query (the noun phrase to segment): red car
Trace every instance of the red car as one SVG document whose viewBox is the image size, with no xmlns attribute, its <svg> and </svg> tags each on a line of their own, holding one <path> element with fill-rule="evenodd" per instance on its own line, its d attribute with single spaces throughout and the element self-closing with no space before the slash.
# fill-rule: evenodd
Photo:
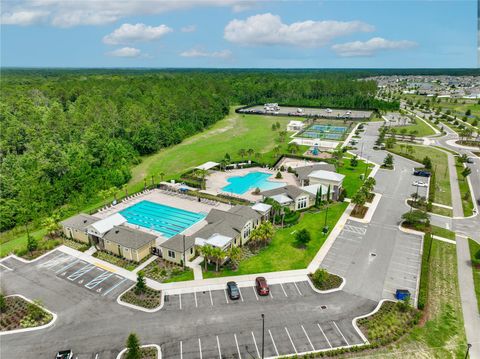
<svg viewBox="0 0 480 359">
<path fill-rule="evenodd" d="M 262 296 L 267 296 L 269 293 L 269 288 L 266 279 L 263 277 L 257 277 L 255 281 L 255 283 L 256 289 L 258 294 Z"/>
</svg>

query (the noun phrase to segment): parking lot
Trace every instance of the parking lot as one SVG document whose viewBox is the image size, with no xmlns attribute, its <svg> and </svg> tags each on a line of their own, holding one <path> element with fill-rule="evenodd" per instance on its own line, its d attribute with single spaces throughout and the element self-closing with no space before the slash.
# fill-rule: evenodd
<svg viewBox="0 0 480 359">
<path fill-rule="evenodd" d="M 280 314 L 274 318 L 265 317 L 265 357 L 277 356 L 329 349 L 338 347 L 362 344 L 362 339 L 355 330 L 350 319 L 330 320 L 333 312 L 327 303 L 322 303 L 322 296 L 315 292 L 307 281 L 301 281 L 270 285 L 270 294 L 266 296 L 259 296 L 253 286 L 240 287 L 240 300 L 231 300 L 226 290 L 199 290 L 189 293 L 166 295 L 163 309 L 170 312 L 175 311 L 197 311 L 204 312 L 210 308 L 214 313 L 216 307 L 226 308 L 230 306 L 233 310 L 253 305 L 257 306 L 259 310 L 272 304 L 291 303 L 299 302 L 307 297 L 317 296 L 318 300 L 317 306 L 318 310 L 312 314 L 311 320 L 294 324 L 290 321 L 283 322 Z M 252 358 L 261 357 L 262 330 L 257 323 L 247 330 L 239 328 L 236 333 L 234 326 L 226 333 L 215 335 L 205 335 L 206 331 L 197 337 L 167 343 L 162 346 L 162 353 L 164 358 Z"/>
<path fill-rule="evenodd" d="M 36 264 L 37 268 L 48 271 L 57 277 L 70 282 L 100 296 L 113 298 L 117 296 L 126 289 L 133 284 L 133 282 L 115 273 L 107 268 L 102 268 L 98 265 L 94 265 L 70 255 L 59 251 L 54 251 Z"/>
</svg>

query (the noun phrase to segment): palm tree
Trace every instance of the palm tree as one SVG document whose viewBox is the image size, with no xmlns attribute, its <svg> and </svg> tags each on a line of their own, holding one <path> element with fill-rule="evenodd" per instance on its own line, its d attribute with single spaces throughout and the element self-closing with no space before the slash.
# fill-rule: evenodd
<svg viewBox="0 0 480 359">
<path fill-rule="evenodd" d="M 251 158 L 255 152 L 255 150 L 251 148 L 247 150 L 247 152 L 249 160 L 251 160 Z"/>
<path fill-rule="evenodd" d="M 230 259 L 232 263 L 232 267 L 233 265 L 236 269 L 238 261 L 241 259 L 242 255 L 242 250 L 240 247 L 233 245 L 231 245 L 229 249 L 227 251 L 227 255 Z"/>
<path fill-rule="evenodd" d="M 162 183 L 163 182 L 165 174 L 164 172 L 160 172 L 160 174 L 159 174 L 161 178 Z"/>
<path fill-rule="evenodd" d="M 208 265 L 208 260 L 212 257 L 213 251 L 213 247 L 209 245 L 205 245 L 201 247 L 200 248 L 200 252 L 204 258 L 205 271 L 207 271 Z"/>
<path fill-rule="evenodd" d="M 282 207 L 279 202 L 276 201 L 270 198 L 266 198 L 268 199 L 265 199 L 264 203 L 271 205 L 272 207 L 273 224 L 275 224 L 275 218 L 279 212 L 280 212 Z"/>
<path fill-rule="evenodd" d="M 276 157 L 278 156 L 281 150 L 281 146 L 278 145 L 274 147 L 273 151 Z"/>
<path fill-rule="evenodd" d="M 219 269 L 219 264 L 225 259 L 227 255 L 225 251 L 222 248 L 218 247 L 213 247 L 211 255 L 216 264 L 216 269 L 217 273 Z"/>
<path fill-rule="evenodd" d="M 246 150 L 242 148 L 238 151 L 238 155 L 241 156 L 241 157 L 243 161 L 243 157 L 244 158 L 246 154 Z"/>
<path fill-rule="evenodd" d="M 206 186 L 205 181 L 207 175 L 209 174 L 208 170 L 202 169 L 198 169 L 196 172 L 196 176 L 200 178 L 201 180 L 201 184 L 203 189 L 205 189 Z"/>
<path fill-rule="evenodd" d="M 261 159 L 262 155 L 260 152 L 256 152 L 255 154 L 255 158 L 257 161 Z"/>
</svg>

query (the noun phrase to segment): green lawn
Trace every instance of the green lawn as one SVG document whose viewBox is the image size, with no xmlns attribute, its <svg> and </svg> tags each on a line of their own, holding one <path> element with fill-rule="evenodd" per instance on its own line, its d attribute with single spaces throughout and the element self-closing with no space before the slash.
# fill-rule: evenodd
<svg viewBox="0 0 480 359">
<path fill-rule="evenodd" d="M 431 213 L 432 213 L 449 217 L 452 217 L 453 215 L 453 210 L 449 208 L 440 207 L 440 206 L 433 205 Z"/>
<path fill-rule="evenodd" d="M 257 254 L 239 263 L 238 271 L 224 270 L 217 272 L 212 271 L 204 272 L 204 278 L 218 277 L 249 274 L 278 271 L 301 269 L 306 268 L 323 244 L 327 236 L 322 234 L 321 231 L 324 225 L 325 214 L 325 210 L 315 213 L 305 212 L 299 223 L 291 227 L 277 230 L 274 237 L 269 245 L 263 249 Z M 348 205 L 348 203 L 337 203 L 329 206 L 327 224 L 331 231 Z M 307 245 L 305 249 L 298 248 L 295 242 L 294 233 L 304 228 L 308 229 L 311 235 L 311 240 Z"/>
<path fill-rule="evenodd" d="M 193 270 L 186 270 L 181 273 L 177 275 L 173 275 L 169 278 L 164 281 L 163 283 L 178 282 L 185 281 L 189 281 L 194 279 L 194 275 Z"/>
<path fill-rule="evenodd" d="M 407 131 L 405 135 L 407 139 L 409 134 L 412 131 L 417 131 L 416 136 L 418 137 L 422 137 L 431 135 L 435 135 L 435 131 L 423 121 L 415 117 L 416 123 L 417 124 L 413 124 L 404 126 L 392 126 L 392 127 L 397 129 L 397 136 L 402 136 L 400 132 L 404 129 Z"/>
<path fill-rule="evenodd" d="M 356 353 L 356 357 L 364 356 L 366 357 L 403 359 L 408 358 L 464 358 L 466 346 L 466 339 L 464 330 L 462 310 L 458 284 L 456 253 L 455 245 L 433 240 L 430 261 L 430 270 L 427 306 L 425 310 L 426 320 L 424 324 L 416 327 L 408 334 L 397 342 L 386 347 L 372 352 Z"/>
<path fill-rule="evenodd" d="M 342 174 L 346 176 L 343 182 L 343 187 L 347 193 L 347 197 L 351 198 L 358 190 L 362 186 L 363 180 L 359 177 L 365 174 L 365 172 L 367 177 L 374 166 L 373 164 L 369 164 L 367 169 L 365 161 L 358 160 L 358 164 L 355 168 L 350 166 L 350 159 L 344 157 L 343 162 L 343 166 L 337 168 L 338 173 Z"/>
<path fill-rule="evenodd" d="M 480 314 L 480 268 L 472 266 L 472 273 L 474 281 L 475 290 L 477 301 L 478 309 Z M 472 261 L 473 261 L 475 255 L 479 250 L 480 252 L 480 244 L 477 242 L 471 239 L 469 239 L 469 243 L 470 253 Z"/>
<path fill-rule="evenodd" d="M 461 197 L 464 216 L 467 217 L 472 215 L 474 206 L 467 179 L 464 178 L 461 174 L 464 168 L 463 166 L 457 163 L 455 167 L 456 167 L 456 171 Z"/>
<path fill-rule="evenodd" d="M 432 225 L 431 226 L 431 233 L 434 235 L 444 238 L 452 240 L 455 240 L 455 232 L 452 231 L 445 228 L 440 227 Z"/>
<path fill-rule="evenodd" d="M 435 171 L 435 198 L 433 202 L 449 206 L 452 204 L 450 183 L 447 154 L 437 149 L 431 147 L 415 145 L 411 145 L 414 151 L 409 154 L 407 154 L 405 147 L 402 152 L 399 142 L 389 151 L 407 157 L 411 157 L 416 161 L 420 163 L 426 156 L 430 157 Z"/>
</svg>

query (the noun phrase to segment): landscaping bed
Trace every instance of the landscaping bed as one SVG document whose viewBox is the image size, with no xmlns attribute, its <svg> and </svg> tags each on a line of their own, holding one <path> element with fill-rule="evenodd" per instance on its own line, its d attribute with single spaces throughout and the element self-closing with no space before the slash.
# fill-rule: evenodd
<svg viewBox="0 0 480 359">
<path fill-rule="evenodd" d="M 463 212 L 464 216 L 467 217 L 472 215 L 474 206 L 473 204 L 472 197 L 470 191 L 470 187 L 466 178 L 463 177 L 461 173 L 464 169 L 463 165 L 457 163 L 455 166 L 456 167 L 456 171 L 461 197 Z"/>
<path fill-rule="evenodd" d="M 18 296 L 11 296 L 7 297 L 4 297 L 5 305 L 4 309 L 0 314 L 0 331 L 8 331 L 18 329 L 41 326 L 47 324 L 53 319 L 52 315 L 41 308 L 38 303 L 32 303 Z"/>
<path fill-rule="evenodd" d="M 350 216 L 357 218 L 362 219 L 364 218 L 368 210 L 368 207 L 359 205 L 355 205 L 355 206 L 351 213 L 350 212 Z"/>
<path fill-rule="evenodd" d="M 158 350 L 154 347 L 141 347 L 140 350 L 140 354 L 139 359 L 157 359 L 158 357 Z M 125 352 L 121 357 L 122 359 L 126 358 L 126 356 L 128 352 Z"/>
<path fill-rule="evenodd" d="M 413 225 L 412 224 L 408 224 L 405 222 L 403 222 L 401 227 L 415 230 L 426 233 L 430 233 L 433 235 L 444 238 L 452 240 L 455 240 L 455 232 L 452 231 L 445 228 L 439 227 L 434 225 L 430 225 L 428 226 L 422 223 Z"/>
<path fill-rule="evenodd" d="M 377 312 L 370 316 L 365 318 L 359 319 L 357 323 L 362 331 L 368 339 L 371 344 L 376 345 L 385 345 L 397 340 L 412 329 L 418 322 L 420 317 L 420 312 L 404 302 L 397 302 L 385 301 Z"/>
<path fill-rule="evenodd" d="M 407 204 L 412 207 L 423 211 L 427 211 L 430 213 L 432 213 L 449 217 L 453 217 L 453 213 L 452 209 L 437 206 L 433 204 L 432 203 L 430 207 L 427 202 L 418 200 L 417 201 L 413 200 L 407 200 Z"/>
<path fill-rule="evenodd" d="M 149 278 L 157 281 L 166 283 L 171 282 L 186 281 L 195 279 L 194 277 L 192 269 L 187 267 L 182 269 L 182 267 L 165 261 L 160 258 L 158 258 L 149 264 L 142 270 L 145 274 L 145 276 Z"/>
<path fill-rule="evenodd" d="M 62 244 L 79 251 L 84 252 L 90 248 L 90 245 L 86 243 L 78 241 L 68 238 L 62 238 Z"/>
<path fill-rule="evenodd" d="M 477 242 L 469 238 L 469 246 L 472 264 L 472 273 L 474 282 L 475 292 L 477 300 L 478 310 L 480 314 L 480 244 Z"/>
<path fill-rule="evenodd" d="M 100 259 L 112 264 L 123 268 L 130 271 L 134 270 L 137 266 L 146 261 L 149 257 L 150 256 L 147 256 L 140 262 L 131 261 L 123 258 L 119 256 L 117 256 L 105 251 L 98 251 L 93 254 L 93 257 Z"/>
<path fill-rule="evenodd" d="M 309 274 L 309 277 L 314 286 L 318 289 L 324 291 L 339 288 L 344 280 L 341 277 L 331 273 L 327 272 L 326 270 L 318 269 L 316 272 Z"/>
<path fill-rule="evenodd" d="M 158 307 L 161 303 L 162 292 L 153 289 L 148 287 L 145 288 L 143 292 L 137 294 L 135 286 L 123 294 L 120 299 L 124 302 L 131 304 L 148 309 L 153 309 Z"/>
</svg>

